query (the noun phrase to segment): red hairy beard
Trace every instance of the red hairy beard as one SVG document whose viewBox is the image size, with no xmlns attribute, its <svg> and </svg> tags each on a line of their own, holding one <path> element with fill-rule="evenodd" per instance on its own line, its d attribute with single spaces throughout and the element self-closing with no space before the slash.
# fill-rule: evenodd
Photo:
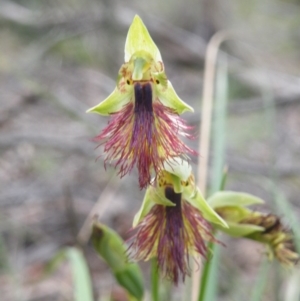
<svg viewBox="0 0 300 301">
<path fill-rule="evenodd" d="M 153 103 L 152 87 L 150 83 L 141 84 L 135 82 L 135 103 L 131 102 L 126 105 L 118 112 L 111 115 L 111 119 L 108 125 L 98 136 L 93 139 L 104 143 L 104 152 L 106 153 L 105 164 L 113 161 L 115 167 L 119 168 L 119 173 L 121 177 L 129 173 L 136 165 L 138 170 L 140 189 L 145 188 L 151 181 L 151 174 L 156 175 L 163 167 L 163 163 L 174 157 L 181 157 L 188 160 L 187 154 L 191 154 L 195 155 L 198 153 L 185 145 L 178 137 L 178 135 L 193 138 L 185 132 L 192 128 L 187 126 L 184 120 L 179 117 L 174 110 L 165 106 L 157 98 Z"/>
<path fill-rule="evenodd" d="M 175 205 L 174 207 L 170 206 L 166 207 L 162 205 L 155 205 L 143 220 L 137 225 L 137 232 L 130 240 L 129 253 L 135 260 L 147 260 L 151 257 L 157 257 L 158 268 L 161 270 L 162 274 L 176 284 L 178 284 L 180 277 L 183 282 L 186 275 L 190 275 L 191 270 L 189 264 L 190 253 L 195 252 L 206 258 L 207 247 L 205 242 L 210 241 L 217 242 L 212 234 L 212 227 L 203 217 L 200 211 L 187 202 L 181 200 L 181 195 L 174 192 L 173 188 L 167 187 L 165 193 L 167 198 L 172 201 Z"/>
</svg>

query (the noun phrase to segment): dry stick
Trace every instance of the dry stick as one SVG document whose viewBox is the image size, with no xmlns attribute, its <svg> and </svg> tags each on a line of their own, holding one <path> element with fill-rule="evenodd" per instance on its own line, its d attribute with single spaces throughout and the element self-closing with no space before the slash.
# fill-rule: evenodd
<svg viewBox="0 0 300 301">
<path fill-rule="evenodd" d="M 216 65 L 218 52 L 220 45 L 224 40 L 228 38 L 228 31 L 219 31 L 212 37 L 208 44 L 205 58 L 204 79 L 203 88 L 202 107 L 201 118 L 202 122 L 200 128 L 200 139 L 199 144 L 198 151 L 201 157 L 199 161 L 197 172 L 198 178 L 198 186 L 202 192 L 205 197 L 206 192 L 207 176 L 209 153 L 210 141 L 211 125 L 211 121 L 213 102 L 214 82 Z M 199 294 L 199 288 L 201 273 L 201 268 L 197 267 L 198 268 L 194 268 L 192 276 L 192 301 L 197 301 Z"/>
<path fill-rule="evenodd" d="M 103 190 L 99 197 L 97 201 L 91 210 L 77 236 L 77 241 L 78 241 L 80 245 L 85 245 L 88 241 L 90 238 L 92 231 L 92 227 L 94 219 L 96 216 L 98 220 L 102 217 L 105 212 L 107 207 L 111 200 L 112 194 L 114 195 L 118 189 L 121 183 L 121 181 L 115 181 L 115 174 L 114 174 L 109 181 Z"/>
</svg>

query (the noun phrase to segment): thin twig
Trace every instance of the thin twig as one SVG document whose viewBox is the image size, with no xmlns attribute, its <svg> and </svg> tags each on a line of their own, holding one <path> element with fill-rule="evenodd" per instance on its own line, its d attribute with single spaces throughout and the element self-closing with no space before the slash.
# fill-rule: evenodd
<svg viewBox="0 0 300 301">
<path fill-rule="evenodd" d="M 95 215 L 99 219 L 102 217 L 105 212 L 108 205 L 111 201 L 112 196 L 111 193 L 115 194 L 119 187 L 121 183 L 121 181 L 115 181 L 115 175 L 113 175 L 100 195 L 97 201 L 91 210 L 78 234 L 77 239 L 77 240 L 81 245 L 85 245 L 88 241 L 90 237 L 92 230 L 92 226 Z"/>
</svg>

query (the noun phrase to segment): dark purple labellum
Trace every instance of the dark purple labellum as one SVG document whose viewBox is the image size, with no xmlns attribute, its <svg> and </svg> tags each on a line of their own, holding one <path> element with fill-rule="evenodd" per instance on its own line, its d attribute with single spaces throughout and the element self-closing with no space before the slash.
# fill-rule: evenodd
<svg viewBox="0 0 300 301">
<path fill-rule="evenodd" d="M 132 138 L 131 143 L 131 147 L 135 147 L 141 151 L 148 151 L 152 143 L 152 131 L 154 116 L 153 117 L 152 94 L 152 87 L 150 83 L 135 83 L 134 86 L 135 101 L 134 110 L 135 116 L 134 121 Z M 138 162 L 138 166 L 143 167 L 141 168 L 149 167 L 150 162 Z M 140 161 L 146 159 L 144 158 L 139 158 Z"/>
<path fill-rule="evenodd" d="M 135 97 L 135 107 L 134 112 L 138 114 L 144 111 L 149 112 L 153 112 L 152 101 L 152 87 L 150 83 L 141 84 L 139 83 L 135 83 L 134 87 Z"/>
<path fill-rule="evenodd" d="M 165 191 L 165 195 L 168 200 L 169 200 L 176 205 L 174 207 L 170 206 L 166 206 L 165 211 L 166 209 L 166 216 L 168 227 L 172 229 L 172 237 L 175 232 L 175 237 L 170 238 L 171 240 L 173 239 L 177 240 L 180 236 L 176 237 L 177 233 L 179 236 L 179 233 L 180 229 L 184 227 L 183 222 L 182 214 L 181 201 L 181 193 L 175 193 L 174 189 L 171 187 L 166 187 Z"/>
<path fill-rule="evenodd" d="M 171 187 L 166 187 L 165 190 L 165 197 L 173 203 L 177 205 L 175 206 L 180 206 L 181 204 L 181 193 L 175 193 L 174 189 Z M 169 207 L 172 208 L 174 207 Z M 167 208 L 169 208 L 168 206 Z"/>
</svg>

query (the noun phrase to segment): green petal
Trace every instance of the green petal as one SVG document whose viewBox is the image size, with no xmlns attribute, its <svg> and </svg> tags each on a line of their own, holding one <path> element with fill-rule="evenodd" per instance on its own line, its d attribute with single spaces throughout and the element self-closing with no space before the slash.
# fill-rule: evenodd
<svg viewBox="0 0 300 301">
<path fill-rule="evenodd" d="M 197 208 L 202 212 L 204 218 L 213 223 L 216 224 L 220 225 L 225 228 L 229 228 L 226 222 L 211 208 L 202 195 L 198 187 L 195 193 L 192 197 L 186 199 L 187 201 Z"/>
<path fill-rule="evenodd" d="M 265 230 L 264 228 L 259 226 L 248 224 L 240 224 L 229 222 L 227 222 L 228 228 L 225 228 L 219 225 L 216 225 L 216 228 L 221 231 L 231 236 L 236 237 L 243 237 L 255 232 L 261 232 Z"/>
<path fill-rule="evenodd" d="M 153 200 L 156 204 L 165 206 L 169 206 L 173 207 L 177 205 L 175 204 L 169 200 L 165 197 L 165 188 L 159 189 L 154 190 L 156 188 L 153 188 L 153 192 L 154 196 Z M 175 189 L 174 191 L 176 192 Z"/>
<path fill-rule="evenodd" d="M 194 112 L 194 109 L 179 98 L 179 97 L 175 91 L 170 81 L 167 81 L 167 85 L 157 84 L 156 87 L 156 93 L 159 99 L 162 103 L 162 104 L 175 110 L 176 113 L 181 114 L 186 111 Z"/>
<path fill-rule="evenodd" d="M 162 61 L 161 55 L 159 50 L 156 45 L 153 41 L 146 27 L 140 17 L 136 15 L 133 20 L 128 32 L 125 44 L 125 62 L 128 62 L 133 54 L 138 51 L 142 50 L 148 52 L 152 56 L 155 61 Z"/>
<path fill-rule="evenodd" d="M 97 113 L 101 115 L 106 115 L 106 116 L 119 111 L 130 101 L 133 94 L 133 88 L 128 88 L 128 91 L 124 92 L 120 92 L 120 90 L 116 87 L 114 91 L 103 101 L 99 104 L 91 108 L 86 111 L 88 113 L 92 112 L 93 113 Z"/>
<path fill-rule="evenodd" d="M 155 204 L 166 206 L 174 206 L 176 205 L 166 198 L 165 198 L 164 194 L 160 193 L 159 194 L 159 190 L 152 186 L 151 186 L 147 188 L 142 205 L 140 209 L 134 217 L 133 223 L 133 227 L 136 227 L 141 220 L 147 215 Z"/>
<path fill-rule="evenodd" d="M 221 191 L 214 194 L 207 200 L 210 205 L 212 208 L 216 208 L 228 206 L 247 206 L 255 204 L 261 204 L 265 202 L 261 199 L 250 194 L 238 192 L 230 191 Z"/>
<path fill-rule="evenodd" d="M 153 199 L 152 195 L 154 194 L 152 193 L 151 192 L 151 187 L 148 187 L 146 191 L 142 205 L 140 209 L 136 214 L 134 217 L 133 222 L 133 227 L 136 227 L 141 220 L 148 214 L 151 209 L 155 204 L 152 199 Z"/>
<path fill-rule="evenodd" d="M 182 159 L 179 157 L 173 157 L 175 158 L 171 158 L 164 162 L 163 166 L 166 171 L 178 177 L 180 180 L 187 181 L 190 176 L 192 172 L 192 170 L 191 166 L 187 161 Z"/>
</svg>

